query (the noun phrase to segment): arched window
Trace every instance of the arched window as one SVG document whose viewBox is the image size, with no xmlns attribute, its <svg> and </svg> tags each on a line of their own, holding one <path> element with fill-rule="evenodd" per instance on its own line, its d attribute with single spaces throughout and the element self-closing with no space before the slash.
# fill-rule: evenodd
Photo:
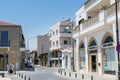
<svg viewBox="0 0 120 80">
<path fill-rule="evenodd" d="M 83 50 L 85 48 L 83 43 L 82 43 L 79 48 L 81 50 Z"/>
<path fill-rule="evenodd" d="M 102 44 L 103 49 L 104 47 L 113 46 L 113 38 L 109 35 L 103 39 Z"/>
<path fill-rule="evenodd" d="M 90 43 L 88 47 L 89 51 L 92 52 L 96 52 L 97 50 L 97 45 L 95 40 L 93 39 Z"/>
<path fill-rule="evenodd" d="M 96 46 L 96 43 L 94 39 L 92 42 L 91 40 L 90 46 Z"/>
<path fill-rule="evenodd" d="M 104 44 L 106 43 L 110 43 L 113 42 L 113 38 L 110 36 L 109 36 L 105 39 Z"/>
<path fill-rule="evenodd" d="M 103 45 L 102 43 L 103 47 L 104 55 L 103 54 L 104 66 L 103 64 L 104 68 L 104 73 L 106 74 L 110 74 L 114 75 L 116 73 L 115 70 L 116 70 L 115 63 L 115 55 L 113 43 L 113 39 L 110 35 L 106 37 L 105 37 L 103 41 Z"/>
</svg>

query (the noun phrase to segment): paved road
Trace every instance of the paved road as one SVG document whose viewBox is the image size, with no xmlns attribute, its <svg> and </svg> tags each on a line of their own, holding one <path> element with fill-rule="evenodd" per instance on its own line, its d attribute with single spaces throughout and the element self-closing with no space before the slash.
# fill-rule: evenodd
<svg viewBox="0 0 120 80">
<path fill-rule="evenodd" d="M 27 76 L 28 77 L 30 77 L 30 80 L 74 80 L 76 79 L 67 78 L 69 77 L 61 76 L 57 71 L 59 70 L 55 68 L 50 68 L 40 67 L 36 67 L 35 71 L 23 71 L 19 72 Z"/>
<path fill-rule="evenodd" d="M 4 73 L 4 77 L 3 78 L 0 74 L 0 80 L 21 80 L 17 75 L 13 74 L 8 74 L 7 71 L 0 71 L 0 73 Z"/>
</svg>

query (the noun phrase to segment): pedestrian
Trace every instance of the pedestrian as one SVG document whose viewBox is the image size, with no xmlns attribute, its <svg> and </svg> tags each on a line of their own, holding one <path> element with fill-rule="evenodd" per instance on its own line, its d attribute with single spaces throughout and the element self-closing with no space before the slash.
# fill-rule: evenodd
<svg viewBox="0 0 120 80">
<path fill-rule="evenodd" d="M 10 69 L 9 73 L 13 73 L 12 66 L 12 64 L 10 64 Z"/>
<path fill-rule="evenodd" d="M 14 62 L 12 65 L 12 70 L 15 75 L 16 73 L 16 66 Z"/>
<path fill-rule="evenodd" d="M 11 68 L 8 62 L 7 65 L 7 72 L 10 73 L 10 68 Z"/>
</svg>

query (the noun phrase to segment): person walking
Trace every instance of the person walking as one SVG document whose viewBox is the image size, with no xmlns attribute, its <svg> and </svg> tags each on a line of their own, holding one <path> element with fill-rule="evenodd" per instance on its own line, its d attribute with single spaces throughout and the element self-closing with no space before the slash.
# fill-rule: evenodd
<svg viewBox="0 0 120 80">
<path fill-rule="evenodd" d="M 7 72 L 10 73 L 10 66 L 8 62 L 7 67 Z"/>
<path fill-rule="evenodd" d="M 13 73 L 16 74 L 16 66 L 14 62 L 12 65 L 12 67 Z"/>
</svg>

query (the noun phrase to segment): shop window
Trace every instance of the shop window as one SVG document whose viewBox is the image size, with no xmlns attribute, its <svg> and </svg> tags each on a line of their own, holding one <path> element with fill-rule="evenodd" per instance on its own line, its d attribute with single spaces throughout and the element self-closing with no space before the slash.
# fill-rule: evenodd
<svg viewBox="0 0 120 80">
<path fill-rule="evenodd" d="M 80 70 L 84 70 L 85 68 L 85 55 L 84 48 L 84 44 L 81 44 L 80 49 Z"/>
<path fill-rule="evenodd" d="M 115 61 L 114 48 L 107 48 L 109 49 L 105 49 L 104 54 L 104 73 L 109 74 L 115 74 L 116 67 L 115 66 Z"/>
<path fill-rule="evenodd" d="M 103 59 L 104 61 L 104 66 L 103 64 L 104 68 L 104 73 L 107 74 L 115 75 L 116 71 L 115 73 L 116 68 L 115 63 L 116 65 L 115 58 L 114 47 L 110 48 L 112 47 L 108 47 L 113 45 L 110 43 L 113 43 L 113 40 L 111 36 L 109 36 L 104 40 L 103 45 L 106 45 L 102 47 L 104 48 L 104 55 Z M 107 47 L 105 48 L 103 47 Z M 108 44 L 109 44 L 109 45 L 108 46 Z M 110 44 L 111 44 L 111 45 L 110 46 Z"/>
</svg>

